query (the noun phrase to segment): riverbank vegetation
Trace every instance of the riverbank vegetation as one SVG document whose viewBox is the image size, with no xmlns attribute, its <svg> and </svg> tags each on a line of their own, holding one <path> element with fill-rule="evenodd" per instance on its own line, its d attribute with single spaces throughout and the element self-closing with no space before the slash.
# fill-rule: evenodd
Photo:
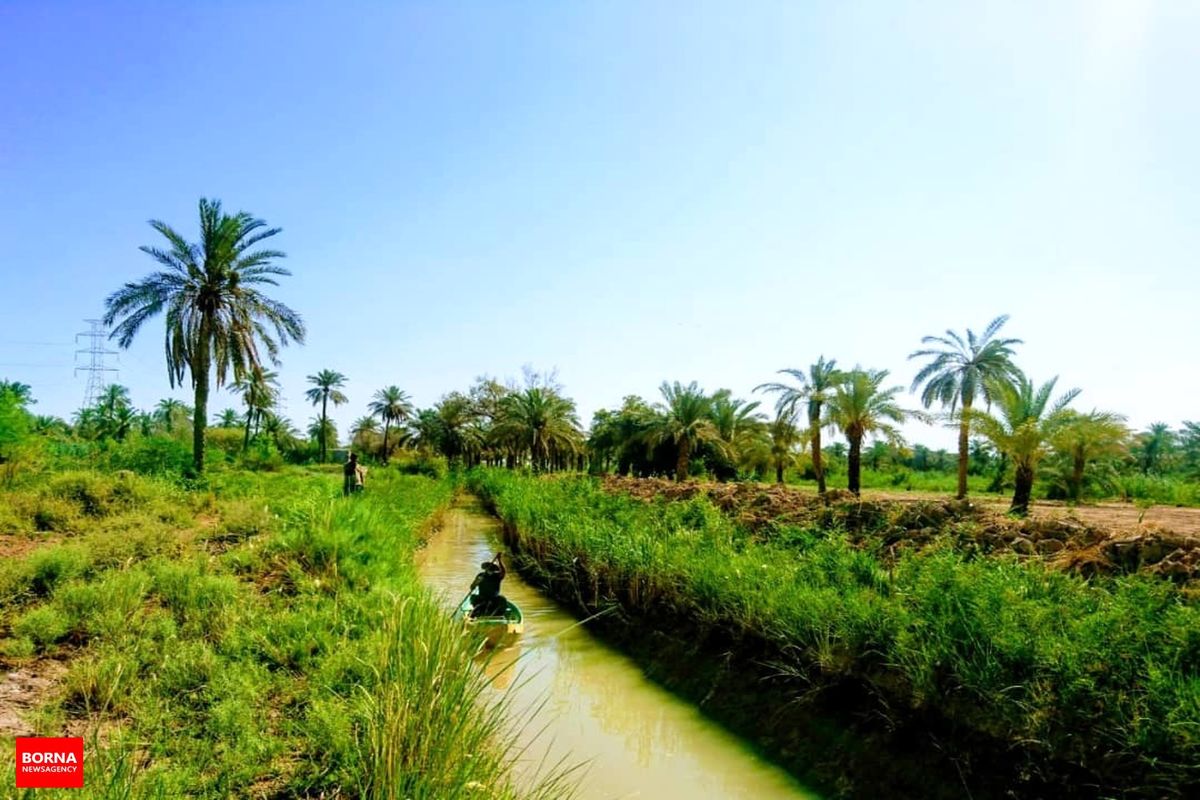
<svg viewBox="0 0 1200 800">
<path fill-rule="evenodd" d="M 642 501 L 584 478 L 530 478 L 496 470 L 472 472 L 469 482 L 500 515 L 529 575 L 563 599 L 592 613 L 613 605 L 643 632 L 662 626 L 728 634 L 728 659 L 750 651 L 792 677 L 790 701 L 804 705 L 852 680 L 865 686 L 885 727 L 902 725 L 906 717 L 927 715 L 943 719 L 984 752 L 953 752 L 975 796 L 988 796 L 979 782 L 997 752 L 1005 752 L 1003 789 L 1051 787 L 1080 796 L 1128 792 L 1141 796 L 1183 796 L 1200 786 L 1200 613 L 1190 595 L 1162 577 L 1140 574 L 1085 579 L 1036 559 L 955 547 L 955 520 L 919 546 L 895 546 L 896 517 L 862 515 L 862 503 L 833 504 L 817 524 L 770 522 L 754 530 L 737 523 L 700 494 L 679 501 Z M 749 642 L 767 643 L 766 654 Z M 910 524 L 925 531 L 928 520 Z"/>
<path fill-rule="evenodd" d="M 560 798 L 569 792 L 552 781 L 518 793 L 510 784 L 504 707 L 479 700 L 487 680 L 470 662 L 474 649 L 418 581 L 411 557 L 453 492 L 448 482 L 383 470 L 372 476 L 370 494 L 343 500 L 339 474 L 290 468 L 273 474 L 215 470 L 202 481 L 182 482 L 124 472 L 77 468 L 40 471 L 0 490 L 0 544 L 6 555 L 0 573 L 0 657 L 5 671 L 3 735 L 79 735 L 86 738 L 88 796 L 101 798 L 274 797 L 454 798 L 471 796 Z"/>
</svg>

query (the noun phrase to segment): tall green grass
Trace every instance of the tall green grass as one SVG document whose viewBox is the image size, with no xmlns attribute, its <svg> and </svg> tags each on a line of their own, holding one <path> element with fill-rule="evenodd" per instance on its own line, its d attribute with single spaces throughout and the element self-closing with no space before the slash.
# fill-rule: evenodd
<svg viewBox="0 0 1200 800">
<path fill-rule="evenodd" d="M 500 471 L 475 471 L 469 484 L 490 502 L 542 576 L 595 604 L 616 601 L 649 622 L 662 615 L 758 637 L 774 645 L 779 661 L 805 677 L 808 688 L 850 677 L 866 682 L 898 709 L 930 710 L 1007 745 L 1018 746 L 1090 771 L 1100 784 L 1157 796 L 1171 796 L 1200 783 L 1200 614 L 1172 584 L 1138 575 L 1093 584 L 1040 566 L 1003 558 L 965 559 L 949 549 L 903 553 L 892 567 L 855 548 L 840 530 L 781 529 L 769 544 L 756 542 L 702 497 L 676 502 L 645 503 L 604 492 L 591 479 L 534 479 Z"/>
<path fill-rule="evenodd" d="M 453 491 L 448 482 L 378 470 L 366 495 L 343 499 L 338 476 L 289 469 L 278 474 L 225 473 L 193 491 L 137 476 L 116 478 L 84 472 L 25 489 L 34 497 L 64 497 L 80 524 L 63 543 L 51 544 L 0 568 L 0 618 L 7 636 L 0 643 L 5 667 L 35 667 L 41 658 L 64 659 L 68 669 L 33 721 L 40 735 L 86 730 L 88 745 L 85 792 L 26 792 L 25 797 L 166 798 L 193 797 L 556 798 L 570 795 L 562 776 L 551 775 L 539 786 L 514 787 L 505 706 L 480 700 L 487 680 L 470 662 L 477 643 L 466 640 L 419 582 L 411 557 Z M 0 743 L 0 769 L 13 793 L 12 744 Z M 126 535 L 125 518 L 155 528 L 150 542 Z M 168 497 L 185 511 L 159 520 L 158 502 Z M 128 501 L 112 495 L 118 479 L 134 487 Z"/>
</svg>

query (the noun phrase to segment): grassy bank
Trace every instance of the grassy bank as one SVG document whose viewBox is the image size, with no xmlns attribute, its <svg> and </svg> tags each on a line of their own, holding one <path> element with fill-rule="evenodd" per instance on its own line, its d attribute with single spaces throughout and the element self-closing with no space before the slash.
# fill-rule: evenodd
<svg viewBox="0 0 1200 800">
<path fill-rule="evenodd" d="M 591 610 L 616 603 L 641 629 L 720 630 L 734 662 L 744 645 L 746 669 L 769 662 L 774 676 L 787 676 L 790 700 L 798 705 L 847 700 L 847 687 L 871 696 L 876 728 L 911 730 L 913 720 L 950 736 L 940 744 L 975 797 L 1044 791 L 1080 796 L 1126 794 L 1158 797 L 1185 796 L 1200 786 L 1200 614 L 1171 584 L 1148 576 L 1090 582 L 1009 558 L 968 558 L 946 547 L 903 553 L 889 567 L 857 548 L 838 530 L 780 528 L 766 544 L 750 537 L 703 498 L 651 505 L 601 491 L 590 479 L 539 479 L 486 470 L 471 475 L 471 485 L 496 509 L 533 575 L 563 599 Z M 778 708 L 760 708 L 764 730 Z M 854 777 L 847 777 L 846 793 L 855 794 Z"/>
<path fill-rule="evenodd" d="M 42 677 L 44 686 L 25 715 L 38 735 L 83 735 L 88 744 L 85 796 L 101 798 L 350 797 L 382 798 L 563 797 L 553 784 L 519 793 L 510 785 L 502 736 L 504 709 L 477 701 L 485 680 L 470 664 L 472 649 L 420 585 L 411 563 L 414 550 L 453 492 L 447 482 L 377 470 L 368 495 L 343 500 L 336 474 L 295 470 L 277 474 L 220 473 L 191 489 L 125 472 L 111 476 L 85 471 L 43 475 L 38 482 L 9 488 L 0 499 L 0 538 L 9 551 L 0 573 L 1 649 L 4 669 Z M 0 766 L 13 793 L 12 743 L 0 743 L 8 766 Z"/>
</svg>

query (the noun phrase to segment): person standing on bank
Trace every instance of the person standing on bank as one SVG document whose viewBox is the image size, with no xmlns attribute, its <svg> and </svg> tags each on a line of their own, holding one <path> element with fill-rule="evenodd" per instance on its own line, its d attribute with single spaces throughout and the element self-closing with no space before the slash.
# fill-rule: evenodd
<svg viewBox="0 0 1200 800">
<path fill-rule="evenodd" d="M 364 468 L 359 465 L 357 458 L 357 454 L 351 452 L 346 463 L 343 465 L 343 495 L 348 496 L 363 490 L 365 474 Z"/>
</svg>

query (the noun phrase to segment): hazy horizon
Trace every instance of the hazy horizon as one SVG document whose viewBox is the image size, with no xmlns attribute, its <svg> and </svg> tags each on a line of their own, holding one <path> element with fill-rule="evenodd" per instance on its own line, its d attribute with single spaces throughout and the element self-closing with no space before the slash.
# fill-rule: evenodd
<svg viewBox="0 0 1200 800">
<path fill-rule="evenodd" d="M 39 413 L 69 417 L 83 399 L 85 379 L 73 377 L 75 335 L 114 289 L 157 268 L 137 247 L 158 243 L 146 220 L 160 218 L 194 240 L 198 198 L 212 196 L 285 229 L 275 240 L 293 273 L 274 294 L 306 318 L 310 344 L 282 351 L 283 412 L 301 428 L 316 412 L 303 401 L 306 376 L 326 367 L 347 374 L 350 404 L 331 411 L 343 440 L 377 388 L 396 383 L 422 408 L 481 375 L 519 378 L 522 365 L 557 371 L 584 424 L 631 393 L 656 401 L 661 381 L 692 381 L 772 404 L 751 388 L 824 355 L 846 366 L 885 368 L 906 389 L 919 365 L 906 359 L 925 335 L 982 328 L 999 313 L 1012 315 L 1004 334 L 1025 339 L 1015 360 L 1035 380 L 1083 389 L 1074 407 L 1122 412 L 1133 429 L 1200 418 L 1200 376 L 1178 358 L 1200 346 L 1193 305 L 1200 283 L 1193 261 L 1200 250 L 1200 105 L 1194 92 L 1200 5 L 1134 2 L 752 5 L 648 3 L 377 5 L 354 11 L 313 3 L 214 3 L 196 7 L 12 3 L 0 7 L 0 100 L 7 111 L 0 132 L 0 377 L 32 384 Z M 168 389 L 159 317 L 120 358 L 120 380 L 142 409 L 169 395 L 191 403 L 191 388 Z M 952 431 L 917 424 L 904 428 L 910 442 L 953 449 Z M 210 415 L 238 402 L 222 392 L 210 399 Z"/>
</svg>

